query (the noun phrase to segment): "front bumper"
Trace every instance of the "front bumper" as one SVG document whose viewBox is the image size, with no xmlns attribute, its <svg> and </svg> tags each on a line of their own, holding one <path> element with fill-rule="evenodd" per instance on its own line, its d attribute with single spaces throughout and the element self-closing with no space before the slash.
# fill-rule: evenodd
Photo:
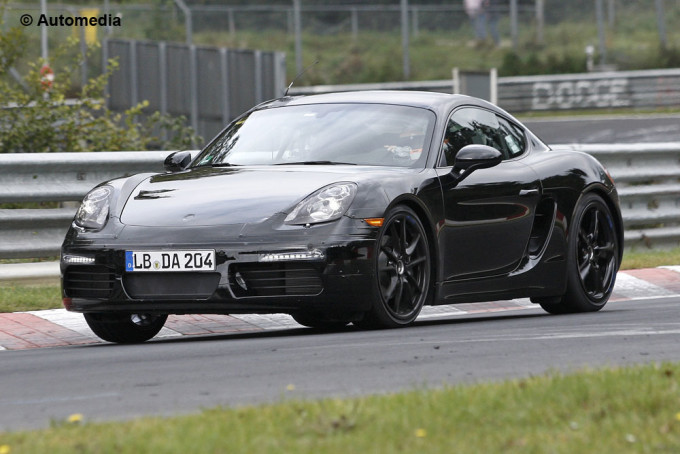
<svg viewBox="0 0 680 454">
<path fill-rule="evenodd" d="M 369 310 L 375 290 L 374 246 L 377 230 L 359 220 L 344 218 L 341 222 L 258 235 L 239 234 L 236 241 L 215 234 L 215 228 L 186 230 L 131 227 L 120 228 L 115 232 L 88 233 L 70 229 L 62 248 L 61 274 L 64 305 L 69 311 L 82 312 L 169 313 L 176 314 L 199 313 L 271 313 L 322 312 L 326 314 L 345 314 Z M 208 249 L 216 250 L 216 270 L 212 272 L 126 272 L 125 267 L 125 252 L 129 250 L 167 250 Z M 248 231 L 241 226 L 240 232 Z"/>
</svg>

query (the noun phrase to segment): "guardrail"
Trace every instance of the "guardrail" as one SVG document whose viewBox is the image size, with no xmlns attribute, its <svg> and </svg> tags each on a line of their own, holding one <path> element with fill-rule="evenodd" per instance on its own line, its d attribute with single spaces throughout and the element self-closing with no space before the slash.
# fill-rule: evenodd
<svg viewBox="0 0 680 454">
<path fill-rule="evenodd" d="M 114 178 L 141 172 L 163 172 L 163 162 L 169 151 L 157 152 L 129 152 L 0 154 L 0 204 L 31 203 L 36 208 L 0 208 L 0 258 L 41 258 L 58 256 L 61 244 L 79 203 L 87 192 L 99 183 Z"/>
<path fill-rule="evenodd" d="M 0 208 L 0 258 L 42 258 L 58 256 L 61 243 L 75 213 L 77 204 L 88 191 L 102 181 L 139 172 L 163 172 L 163 161 L 170 151 L 158 152 L 117 152 L 26 154 L 0 154 L 0 203 L 33 203 L 36 208 Z M 625 244 L 626 248 L 673 247 L 680 245 L 680 143 L 593 145 L 557 145 L 552 148 L 584 151 L 598 158 L 609 170 L 619 189 L 625 228 Z"/>
<path fill-rule="evenodd" d="M 556 75 L 548 75 L 492 78 L 497 86 L 491 89 L 497 94 L 497 105 L 513 113 L 533 111 L 594 109 L 667 107 L 677 106 L 680 101 L 680 69 L 602 72 Z M 449 93 L 455 92 L 455 78 L 440 80 L 341 85 L 300 86 L 291 88 L 290 93 L 294 95 L 314 94 L 343 91 L 386 89 L 420 90 Z M 458 92 L 488 99 L 488 97 L 469 91 L 460 86 Z"/>
<path fill-rule="evenodd" d="M 625 247 L 630 248 L 668 248 L 680 246 L 680 142 L 664 143 L 557 145 L 552 149 L 567 149 L 589 153 L 606 166 L 616 183 L 620 198 L 625 231 Z"/>
</svg>

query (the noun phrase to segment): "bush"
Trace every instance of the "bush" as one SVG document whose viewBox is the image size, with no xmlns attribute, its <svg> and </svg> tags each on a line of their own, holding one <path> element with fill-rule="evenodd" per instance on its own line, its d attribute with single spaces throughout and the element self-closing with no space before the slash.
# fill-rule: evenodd
<svg viewBox="0 0 680 454">
<path fill-rule="evenodd" d="M 185 119 L 163 115 L 157 112 L 144 112 L 149 102 L 143 102 L 123 113 L 110 111 L 106 106 L 104 93 L 108 77 L 117 67 L 116 61 L 110 61 L 108 72 L 96 77 L 90 78 L 75 99 L 67 99 L 66 94 L 72 92 L 71 81 L 75 72 L 81 67 L 81 53 L 68 51 L 78 45 L 75 41 L 69 41 L 52 54 L 51 61 L 59 67 L 53 71 L 42 59 L 29 63 L 27 72 L 19 77 L 13 69 L 26 43 L 26 38 L 21 29 L 13 27 L 0 33 L 0 98 L 3 104 L 0 114 L 0 153 L 107 151 L 165 149 L 180 149 L 194 147 L 201 141 L 192 128 L 185 126 Z"/>
</svg>

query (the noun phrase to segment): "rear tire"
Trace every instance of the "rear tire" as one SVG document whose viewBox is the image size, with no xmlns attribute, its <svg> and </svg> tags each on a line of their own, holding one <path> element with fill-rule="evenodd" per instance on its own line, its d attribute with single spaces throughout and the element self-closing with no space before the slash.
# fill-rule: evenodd
<svg viewBox="0 0 680 454">
<path fill-rule="evenodd" d="M 363 319 L 353 323 L 362 328 L 390 328 L 407 326 L 413 323 L 419 314 L 431 291 L 432 268 L 429 241 L 424 226 L 415 212 L 407 206 L 398 206 L 389 211 L 376 241 L 375 275 L 376 296 L 372 302 L 372 306 Z"/>
<path fill-rule="evenodd" d="M 609 208 L 602 198 L 596 194 L 590 193 L 583 196 L 579 203 L 571 225 L 573 226 L 569 233 L 567 269 L 567 288 L 563 297 L 551 298 L 536 298 L 531 300 L 539 304 L 543 309 L 552 314 L 557 314 L 599 311 L 604 307 L 612 293 L 619 265 L 619 242 L 613 217 Z"/>
<path fill-rule="evenodd" d="M 163 327 L 168 316 L 167 314 L 120 314 L 98 313 L 85 313 L 84 316 L 87 323 L 94 333 L 102 339 L 109 342 L 126 344 L 141 343 L 153 338 Z"/>
</svg>

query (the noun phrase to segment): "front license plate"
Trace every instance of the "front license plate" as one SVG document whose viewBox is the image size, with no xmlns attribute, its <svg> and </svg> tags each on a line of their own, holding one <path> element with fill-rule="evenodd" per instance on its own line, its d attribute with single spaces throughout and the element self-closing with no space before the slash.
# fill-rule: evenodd
<svg viewBox="0 0 680 454">
<path fill-rule="evenodd" d="M 168 272 L 191 271 L 215 271 L 215 250 L 184 250 L 182 251 L 126 251 L 125 256 L 126 271 L 131 272 Z"/>
</svg>

